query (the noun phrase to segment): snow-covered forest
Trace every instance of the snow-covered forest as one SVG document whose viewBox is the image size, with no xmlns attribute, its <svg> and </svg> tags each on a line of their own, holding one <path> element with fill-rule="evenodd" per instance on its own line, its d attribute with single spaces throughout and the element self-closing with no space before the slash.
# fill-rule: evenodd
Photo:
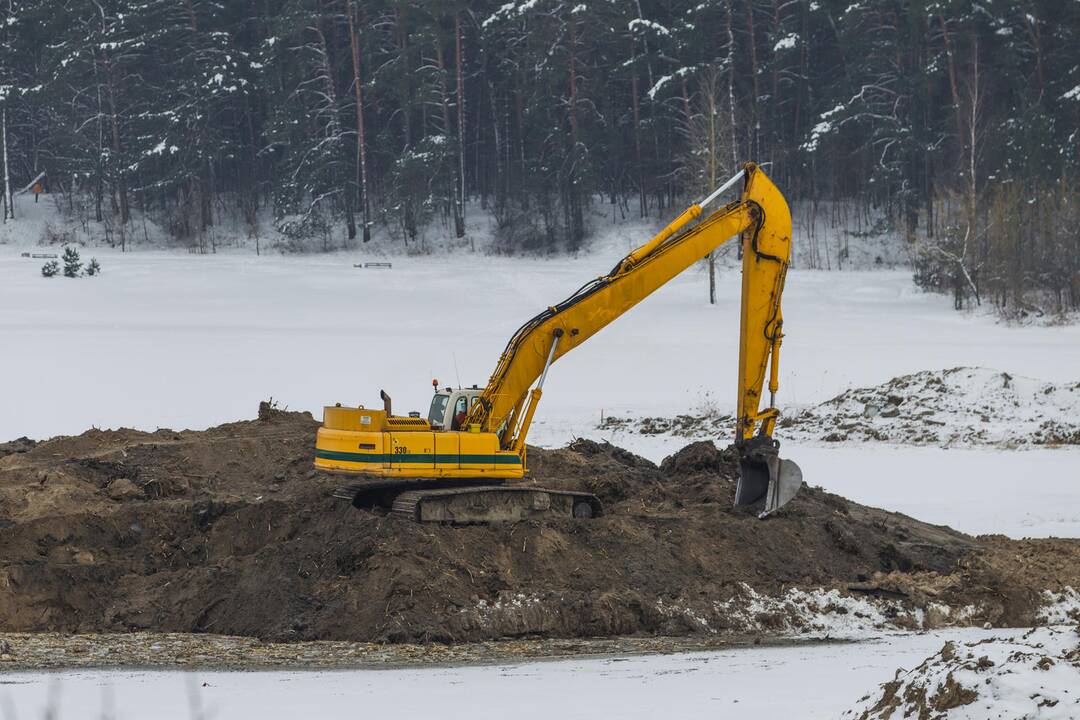
<svg viewBox="0 0 1080 720">
<path fill-rule="evenodd" d="M 108 242 L 123 246 L 146 236 L 131 218 L 149 217 L 177 243 L 203 249 L 217 224 L 241 224 L 255 237 L 270 229 L 292 250 L 357 247 L 379 232 L 406 246 L 434 224 L 452 237 L 466 234 L 466 213 L 491 217 L 498 253 L 577 251 L 589 241 L 591 210 L 662 221 L 723 179 L 745 158 L 762 163 L 791 200 L 854 232 L 890 234 L 903 242 L 920 285 L 953 294 L 957 307 L 989 302 L 1009 313 L 1067 313 L 1080 302 L 1080 3 L 1055 0 L 937 0 L 923 4 L 898 0 L 469 0 L 3 0 L 0 56 L 6 220 L 13 194 L 38 182 L 73 216 L 106 226 Z M 808 264 L 825 264 L 815 248 Z"/>
</svg>

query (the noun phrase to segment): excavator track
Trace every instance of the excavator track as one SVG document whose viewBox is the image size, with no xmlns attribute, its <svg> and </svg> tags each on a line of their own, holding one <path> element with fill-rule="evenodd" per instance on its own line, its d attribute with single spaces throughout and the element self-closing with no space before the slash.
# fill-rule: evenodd
<svg viewBox="0 0 1080 720">
<path fill-rule="evenodd" d="M 390 508 L 398 496 L 407 491 L 462 488 L 479 485 L 490 486 L 499 484 L 500 480 L 488 478 L 480 479 L 456 478 L 399 478 L 372 478 L 340 486 L 334 490 L 333 497 L 349 501 L 357 508 L 383 507 Z"/>
<path fill-rule="evenodd" d="M 453 524 L 480 524 L 498 522 L 512 522 L 529 519 L 564 518 L 589 519 L 603 514 L 602 502 L 595 495 L 584 492 L 548 489 L 529 485 L 503 485 L 491 479 L 432 478 L 374 478 L 338 487 L 332 494 L 336 498 L 349 501 L 356 508 L 385 507 L 397 516 L 419 522 L 437 522 Z"/>
<path fill-rule="evenodd" d="M 531 519 L 573 518 L 586 519 L 599 516 L 602 512 L 602 506 L 598 498 L 591 493 L 548 489 L 531 486 L 486 486 L 417 490 L 402 492 L 393 501 L 392 509 L 393 515 L 418 522 L 434 522 L 452 524 L 483 524 L 499 522 L 512 522 Z"/>
</svg>

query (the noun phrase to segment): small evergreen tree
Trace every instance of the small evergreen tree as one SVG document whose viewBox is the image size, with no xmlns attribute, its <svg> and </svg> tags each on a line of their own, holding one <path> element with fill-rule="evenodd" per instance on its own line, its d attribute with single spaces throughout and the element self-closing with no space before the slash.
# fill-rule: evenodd
<svg viewBox="0 0 1080 720">
<path fill-rule="evenodd" d="M 67 277 L 79 277 L 82 266 L 82 263 L 77 249 L 71 245 L 65 248 L 62 258 L 64 265 L 63 273 Z"/>
<path fill-rule="evenodd" d="M 44 277 L 54 277 L 59 271 L 59 264 L 56 260 L 52 260 L 42 265 L 41 272 Z"/>
<path fill-rule="evenodd" d="M 85 274 L 88 276 L 93 276 L 99 274 L 101 271 L 100 265 L 96 259 L 97 258 L 91 258 L 85 269 Z"/>
</svg>

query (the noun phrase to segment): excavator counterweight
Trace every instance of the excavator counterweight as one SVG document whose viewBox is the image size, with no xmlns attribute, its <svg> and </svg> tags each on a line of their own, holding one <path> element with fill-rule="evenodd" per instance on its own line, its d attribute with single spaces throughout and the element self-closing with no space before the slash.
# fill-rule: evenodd
<svg viewBox="0 0 1080 720">
<path fill-rule="evenodd" d="M 382 502 L 399 514 L 420 521 L 475 523 L 553 516 L 587 518 L 602 514 L 600 501 L 590 494 L 546 489 L 520 484 L 527 472 L 525 440 L 542 393 L 543 382 L 553 364 L 660 287 L 735 236 L 742 242 L 742 276 L 735 441 L 740 457 L 741 473 L 734 504 L 762 506 L 762 518 L 791 501 L 801 485 L 801 472 L 795 463 L 780 458 L 772 434 L 779 414 L 775 404 L 782 329 L 781 297 L 791 252 L 791 217 L 782 194 L 756 165 L 748 162 L 735 177 L 689 208 L 652 239 L 623 258 L 608 274 L 589 282 L 570 297 L 534 316 L 513 334 L 485 388 L 437 390 L 428 418 L 394 416 L 386 393 L 382 410 L 328 406 L 317 438 L 315 466 L 320 469 L 355 475 L 357 480 L 334 493 L 359 506 Z M 705 216 L 704 209 L 741 180 L 741 197 Z M 769 404 L 761 407 L 768 374 Z"/>
</svg>

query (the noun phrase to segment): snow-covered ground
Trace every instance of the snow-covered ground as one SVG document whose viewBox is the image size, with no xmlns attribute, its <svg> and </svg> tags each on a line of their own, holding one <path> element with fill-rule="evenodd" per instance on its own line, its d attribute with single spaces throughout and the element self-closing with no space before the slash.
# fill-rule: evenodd
<svg viewBox="0 0 1080 720">
<path fill-rule="evenodd" d="M 150 715 L 161 720 L 204 718 L 219 720 L 253 717 L 267 720 L 303 717 L 464 718 L 471 720 L 514 718 L 702 718 L 776 720 L 787 718 L 836 718 L 891 677 L 897 667 L 913 668 L 949 641 L 959 644 L 992 637 L 1017 638 L 1023 631 L 954 629 L 915 634 L 881 636 L 858 644 L 827 644 L 738 649 L 659 656 L 639 656 L 450 668 L 319 672 L 215 672 L 194 674 L 142 671 L 93 671 L 9 674 L 0 679 L 0 707 L 8 706 L 7 717 L 63 719 L 89 717 L 132 718 Z"/>
<path fill-rule="evenodd" d="M 1040 718 L 1046 720 L 1073 720 L 1080 715 L 1080 640 L 1075 627 L 1035 628 L 1019 637 L 986 639 L 980 642 L 948 643 L 917 667 L 898 674 L 896 681 L 869 695 L 843 716 L 847 720 L 890 720 L 895 717 L 940 717 L 945 711 L 952 720 L 984 720 L 988 718 Z"/>
<path fill-rule="evenodd" d="M 432 376 L 444 384 L 485 382 L 509 336 L 525 320 L 611 266 L 614 253 L 572 259 L 530 260 L 478 256 L 394 258 L 392 270 L 355 269 L 360 254 L 296 257 L 200 256 L 159 252 L 127 254 L 94 251 L 105 271 L 98 278 L 41 278 L 37 262 L 0 247 L 0 374 L 8 384 L 6 410 L 0 418 L 0 437 L 81 432 L 89 426 L 200 427 L 252 415 L 258 401 L 271 395 L 292 407 L 313 410 L 336 401 L 377 403 L 380 386 L 393 394 L 398 409 L 427 409 Z M 781 401 L 789 406 L 822 402 L 851 387 L 875 385 L 905 373 L 963 365 L 978 366 L 1059 382 L 1075 382 L 1080 364 L 1080 327 L 1009 327 L 952 312 L 947 298 L 916 292 L 905 272 L 791 272 L 786 295 Z M 533 440 L 556 443 L 591 431 L 602 415 L 631 411 L 661 415 L 733 405 L 736 356 L 738 274 L 729 270 L 721 275 L 718 306 L 707 305 L 704 274 L 692 270 L 661 290 L 555 366 L 548 380 Z"/>
<path fill-rule="evenodd" d="M 832 447 L 790 444 L 782 448 L 782 454 L 797 460 L 810 482 L 861 503 L 900 512 L 930 523 L 947 525 L 971 534 L 1002 534 L 1012 537 L 1080 537 L 1080 448 L 1025 451 L 889 447 L 851 445 Z"/>
</svg>

